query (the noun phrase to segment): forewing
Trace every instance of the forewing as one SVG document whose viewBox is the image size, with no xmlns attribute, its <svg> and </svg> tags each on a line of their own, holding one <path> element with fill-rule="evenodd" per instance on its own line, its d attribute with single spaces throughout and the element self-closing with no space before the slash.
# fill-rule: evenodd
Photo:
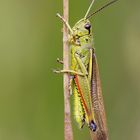
<svg viewBox="0 0 140 140">
<path fill-rule="evenodd" d="M 104 107 L 102 94 L 101 85 L 100 79 L 98 66 L 96 58 L 94 51 L 93 49 L 92 58 L 92 67 L 91 84 L 91 90 L 92 104 L 95 117 L 95 123 L 97 124 L 97 128 L 96 132 L 91 132 L 92 136 L 94 140 L 108 140 L 108 136 L 106 124 L 106 118 L 105 111 Z"/>
</svg>

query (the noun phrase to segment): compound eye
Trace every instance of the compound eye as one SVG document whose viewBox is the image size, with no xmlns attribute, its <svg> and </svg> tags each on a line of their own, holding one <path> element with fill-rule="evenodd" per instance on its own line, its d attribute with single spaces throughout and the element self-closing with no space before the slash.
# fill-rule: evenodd
<svg viewBox="0 0 140 140">
<path fill-rule="evenodd" d="M 87 23 L 86 25 L 85 23 L 85 27 L 84 25 L 85 29 L 90 30 L 91 26 L 91 24 Z"/>
</svg>

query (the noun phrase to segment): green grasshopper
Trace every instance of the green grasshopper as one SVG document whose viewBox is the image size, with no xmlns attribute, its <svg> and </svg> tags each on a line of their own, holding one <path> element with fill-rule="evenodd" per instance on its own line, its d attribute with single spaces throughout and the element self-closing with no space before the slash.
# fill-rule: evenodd
<svg viewBox="0 0 140 140">
<path fill-rule="evenodd" d="M 69 70 L 61 70 L 59 71 L 55 70 L 56 73 L 70 73 L 73 77 L 70 82 L 70 86 L 74 100 L 74 115 L 77 122 L 80 128 L 81 128 L 86 124 L 90 129 L 92 131 L 96 133 L 99 140 L 103 138 L 107 139 L 107 135 L 106 120 L 104 107 L 100 82 L 99 72 L 95 52 L 93 40 L 93 36 L 91 22 L 90 24 L 89 18 L 96 13 L 109 5 L 115 2 L 116 0 L 112 1 L 99 9 L 95 12 L 88 16 L 89 13 L 92 6 L 94 2 L 94 0 L 93 0 L 90 5 L 83 19 L 79 20 L 74 26 L 72 29 L 70 26 L 64 18 L 58 14 L 57 15 L 66 25 L 69 30 L 69 37 L 70 55 L 71 65 Z"/>
</svg>

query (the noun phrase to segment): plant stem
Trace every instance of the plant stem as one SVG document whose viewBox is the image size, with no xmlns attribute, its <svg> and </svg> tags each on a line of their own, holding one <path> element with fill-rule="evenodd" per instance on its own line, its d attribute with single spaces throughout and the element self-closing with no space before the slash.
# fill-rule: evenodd
<svg viewBox="0 0 140 140">
<path fill-rule="evenodd" d="M 70 78 L 68 73 L 64 73 L 63 81 L 64 85 L 64 140 L 73 140 L 73 135 L 71 123 L 70 106 L 70 97 L 69 84 Z M 63 55 L 64 69 L 69 69 L 69 56 L 68 39 L 68 30 L 65 24 L 63 24 Z M 69 0 L 63 0 L 63 11 L 64 19 L 68 22 L 69 6 Z"/>
</svg>

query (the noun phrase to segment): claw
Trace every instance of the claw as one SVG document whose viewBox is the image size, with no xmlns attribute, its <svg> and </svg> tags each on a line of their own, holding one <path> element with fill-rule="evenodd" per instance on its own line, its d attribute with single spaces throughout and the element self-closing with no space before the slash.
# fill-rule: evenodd
<svg viewBox="0 0 140 140">
<path fill-rule="evenodd" d="M 58 74 L 61 73 L 61 70 L 59 70 L 53 69 L 53 72 Z"/>
<path fill-rule="evenodd" d="M 63 61 L 58 58 L 57 57 L 57 62 L 61 64 L 63 64 Z"/>
</svg>

